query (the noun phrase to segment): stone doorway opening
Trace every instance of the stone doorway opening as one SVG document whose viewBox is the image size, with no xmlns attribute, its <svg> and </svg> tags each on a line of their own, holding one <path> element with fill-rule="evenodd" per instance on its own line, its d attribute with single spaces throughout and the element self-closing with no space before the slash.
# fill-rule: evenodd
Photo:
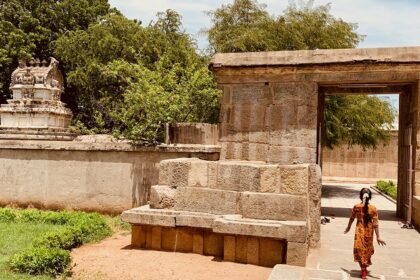
<svg viewBox="0 0 420 280">
<path fill-rule="evenodd" d="M 344 172 L 337 171 L 338 174 L 351 175 L 355 176 L 346 183 L 346 178 L 332 178 L 324 177 L 323 193 L 324 197 L 341 195 L 344 199 L 348 196 L 354 198 L 354 193 L 363 187 L 373 186 L 374 182 L 368 178 L 359 177 L 373 177 L 387 179 L 396 179 L 398 188 L 396 208 L 390 211 L 389 207 L 382 210 L 384 218 L 389 219 L 401 218 L 411 225 L 412 192 L 413 176 L 415 160 L 416 134 L 416 118 L 412 115 L 416 109 L 413 105 L 417 99 L 416 85 L 409 83 L 371 83 L 367 84 L 353 83 L 344 83 L 342 84 L 320 84 L 318 91 L 319 95 L 318 112 L 317 145 L 317 163 L 324 168 L 323 175 L 332 175 L 331 168 L 342 167 Z M 399 129 L 395 131 L 388 146 L 378 153 L 370 152 L 358 148 L 347 154 L 345 148 L 335 152 L 329 152 L 322 144 L 322 140 L 325 129 L 324 113 L 326 96 L 372 95 L 384 95 L 382 94 L 397 95 L 399 102 L 397 121 Z M 332 209 L 326 205 L 323 209 L 323 214 L 333 213 L 337 215 L 348 216 L 347 209 Z M 339 164 L 333 164 L 329 162 L 332 153 L 336 155 L 335 161 Z M 345 164 L 346 158 L 349 154 L 353 162 Z M 375 162 L 375 158 L 384 157 Z M 390 163 L 383 163 L 387 158 Z M 334 180 L 338 182 L 332 184 Z"/>
</svg>

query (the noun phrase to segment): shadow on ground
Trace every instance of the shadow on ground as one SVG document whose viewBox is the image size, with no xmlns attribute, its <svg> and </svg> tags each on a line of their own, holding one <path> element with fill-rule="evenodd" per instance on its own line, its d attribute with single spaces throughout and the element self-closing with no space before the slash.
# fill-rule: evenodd
<svg viewBox="0 0 420 280">
<path fill-rule="evenodd" d="M 348 208 L 328 207 L 323 207 L 322 206 L 321 211 L 322 216 L 335 217 L 345 217 L 349 218 L 351 214 L 352 208 Z M 391 210 L 378 210 L 378 213 L 380 220 L 392 221 L 396 221 L 400 220 L 396 217 L 396 212 Z"/>
</svg>

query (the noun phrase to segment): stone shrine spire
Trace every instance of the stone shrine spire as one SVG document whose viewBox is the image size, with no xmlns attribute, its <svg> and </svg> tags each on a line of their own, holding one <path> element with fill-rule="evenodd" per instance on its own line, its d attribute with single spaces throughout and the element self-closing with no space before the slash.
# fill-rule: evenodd
<svg viewBox="0 0 420 280">
<path fill-rule="evenodd" d="M 44 59 L 42 62 L 38 59 L 29 61 L 29 64 L 25 61 L 19 61 L 19 66 L 12 74 L 10 87 L 14 98 L 7 100 L 8 104 L 2 104 L 0 108 L 0 138 L 21 139 L 68 140 L 73 140 L 73 135 L 69 133 L 68 128 L 72 117 L 72 113 L 70 109 L 66 108 L 64 103 L 60 101 L 61 95 L 64 90 L 64 79 L 58 67 L 59 63 L 56 59 L 51 57 L 49 66 Z"/>
</svg>

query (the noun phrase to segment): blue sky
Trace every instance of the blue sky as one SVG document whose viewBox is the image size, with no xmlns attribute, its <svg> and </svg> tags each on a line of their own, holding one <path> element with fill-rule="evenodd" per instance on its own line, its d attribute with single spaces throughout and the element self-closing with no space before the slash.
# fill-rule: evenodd
<svg viewBox="0 0 420 280">
<path fill-rule="evenodd" d="M 323 5 L 331 2 L 331 13 L 336 17 L 341 18 L 347 22 L 358 23 L 358 32 L 366 36 L 365 40 L 358 46 L 362 48 L 375 47 L 420 46 L 420 0 L 315 0 L 314 5 Z M 169 9 L 173 9 L 180 13 L 182 17 L 185 30 L 194 36 L 198 42 L 199 48 L 204 49 L 207 45 L 207 39 L 204 35 L 200 34 L 201 30 L 209 27 L 210 23 L 208 16 L 203 12 L 213 10 L 224 4 L 228 4 L 233 2 L 233 0 L 155 0 L 151 1 L 129 0 L 110 0 L 111 5 L 117 8 L 125 14 L 128 18 L 141 20 L 145 25 L 154 19 L 157 12 Z M 286 0 L 259 0 L 259 3 L 263 3 L 267 5 L 267 9 L 270 14 L 277 15 L 281 14 L 288 5 L 290 1 Z M 398 108 L 398 95 L 389 95 L 389 100 L 397 110 Z M 299 3 L 300 0 L 291 2 Z"/>
<path fill-rule="evenodd" d="M 334 16 L 341 18 L 348 22 L 353 22 L 359 24 L 358 32 L 367 36 L 364 42 L 358 47 L 381 47 L 404 46 L 420 46 L 420 0 L 314 0 L 315 5 L 331 3 L 332 7 L 331 12 Z M 234 0 L 142 0 L 110 0 L 111 5 L 117 8 L 121 11 L 128 17 L 134 19 L 139 19 L 146 24 L 155 18 L 155 13 L 169 9 L 173 9 L 177 11 L 182 15 L 183 19 L 184 28 L 196 38 L 200 48 L 205 48 L 207 44 L 207 40 L 205 36 L 199 34 L 201 29 L 209 27 L 210 23 L 208 18 L 203 12 L 207 10 L 213 10 L 224 4 L 232 3 Z M 289 0 L 259 0 L 259 3 L 267 4 L 267 10 L 272 14 L 279 15 L 289 4 Z"/>
</svg>

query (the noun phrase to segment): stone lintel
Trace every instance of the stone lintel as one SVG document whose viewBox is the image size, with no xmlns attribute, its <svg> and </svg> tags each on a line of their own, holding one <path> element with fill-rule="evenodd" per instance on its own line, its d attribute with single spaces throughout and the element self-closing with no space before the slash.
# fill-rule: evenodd
<svg viewBox="0 0 420 280">
<path fill-rule="evenodd" d="M 210 68 L 217 69 L 221 67 L 235 67 L 270 66 L 289 66 L 306 65 L 329 64 L 341 64 L 345 63 L 352 64 L 359 62 L 392 63 L 420 63 L 420 47 L 398 47 L 396 48 L 369 48 L 347 49 L 321 50 L 276 51 L 266 52 L 230 53 L 219 53 L 214 56 L 210 63 Z"/>
</svg>

